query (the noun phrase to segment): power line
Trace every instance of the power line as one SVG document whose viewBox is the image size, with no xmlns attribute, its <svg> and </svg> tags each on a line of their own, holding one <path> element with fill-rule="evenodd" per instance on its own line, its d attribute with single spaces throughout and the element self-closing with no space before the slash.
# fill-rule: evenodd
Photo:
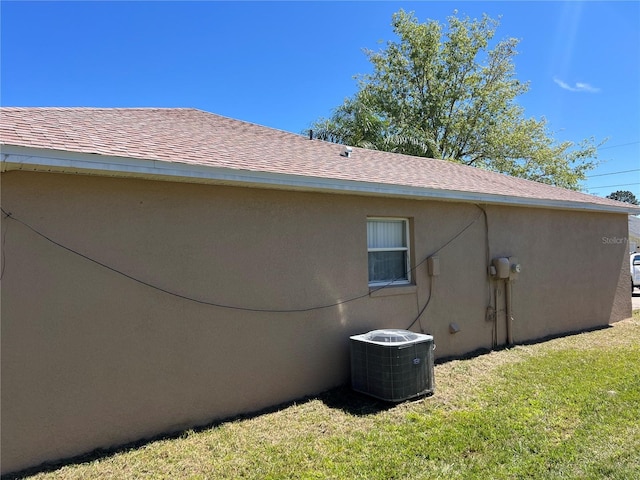
<svg viewBox="0 0 640 480">
<path fill-rule="evenodd" d="M 634 141 L 632 142 L 609 146 L 599 148 L 598 150 L 601 150 L 614 148 L 632 145 L 639 144 L 640 142 L 640 141 Z"/>
<path fill-rule="evenodd" d="M 638 171 L 640 171 L 640 169 L 632 169 L 630 170 L 629 170 L 614 172 L 600 174 L 592 175 L 587 176 L 586 178 L 590 178 L 602 176 L 613 175 L 617 174 L 628 173 Z"/>
<path fill-rule="evenodd" d="M 588 190 L 603 188 L 610 188 L 614 187 L 627 186 L 640 185 L 640 182 L 637 182 L 633 183 L 622 184 L 612 185 L 599 186 L 591 187 L 587 187 L 587 191 Z"/>
</svg>

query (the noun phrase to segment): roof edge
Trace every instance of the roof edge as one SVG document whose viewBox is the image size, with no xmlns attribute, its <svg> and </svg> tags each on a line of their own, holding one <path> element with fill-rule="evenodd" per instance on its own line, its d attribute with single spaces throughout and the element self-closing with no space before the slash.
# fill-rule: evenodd
<svg viewBox="0 0 640 480">
<path fill-rule="evenodd" d="M 464 191 L 367 182 L 261 171 L 217 167 L 159 160 L 109 156 L 9 145 L 1 145 L 0 172 L 17 171 L 28 171 L 91 175 L 193 183 L 216 184 L 303 191 L 335 193 L 459 202 L 559 209 L 634 214 L 640 214 L 640 206 L 626 205 L 605 205 L 593 203 L 532 198 Z"/>
</svg>

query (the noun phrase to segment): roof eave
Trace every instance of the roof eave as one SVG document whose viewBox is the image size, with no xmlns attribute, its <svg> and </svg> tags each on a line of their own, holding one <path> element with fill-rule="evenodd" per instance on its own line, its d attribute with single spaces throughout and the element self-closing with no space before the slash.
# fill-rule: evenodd
<svg viewBox="0 0 640 480">
<path fill-rule="evenodd" d="M 450 190 L 350 180 L 208 166 L 160 160 L 119 157 L 8 145 L 1 145 L 0 172 L 16 170 L 106 176 L 193 183 L 217 184 L 278 189 L 420 199 L 529 207 L 635 214 L 640 214 L 640 207 L 631 205 L 606 205 L 593 203 L 532 198 L 468 191 Z"/>
</svg>

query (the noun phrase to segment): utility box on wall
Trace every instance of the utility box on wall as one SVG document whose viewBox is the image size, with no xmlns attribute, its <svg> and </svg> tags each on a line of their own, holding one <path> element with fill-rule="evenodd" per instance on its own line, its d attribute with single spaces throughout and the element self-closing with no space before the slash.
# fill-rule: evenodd
<svg viewBox="0 0 640 480">
<path fill-rule="evenodd" d="M 386 401 L 398 402 L 419 396 L 434 393 L 434 346 L 433 337 L 404 330 L 389 329 L 387 330 L 375 330 L 368 333 L 350 337 L 351 349 L 351 367 L 352 389 Z"/>
</svg>

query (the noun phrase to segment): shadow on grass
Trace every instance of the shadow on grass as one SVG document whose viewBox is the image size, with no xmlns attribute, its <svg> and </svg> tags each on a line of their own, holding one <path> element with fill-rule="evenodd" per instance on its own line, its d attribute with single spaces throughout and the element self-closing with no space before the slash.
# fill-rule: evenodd
<svg viewBox="0 0 640 480">
<path fill-rule="evenodd" d="M 317 395 L 309 396 L 283 403 L 254 412 L 235 416 L 211 422 L 207 424 L 169 433 L 162 434 L 149 438 L 106 449 L 100 448 L 79 456 L 46 463 L 17 472 L 9 473 L 1 476 L 1 480 L 10 480 L 26 478 L 35 474 L 55 471 L 65 466 L 78 465 L 104 459 L 120 453 L 138 449 L 158 441 L 182 438 L 188 436 L 190 432 L 199 432 L 218 427 L 227 423 L 254 418 L 284 410 L 294 405 L 300 405 L 312 401 L 318 400 L 324 403 L 329 408 L 342 410 L 346 413 L 357 416 L 364 416 L 373 415 L 393 408 L 402 402 L 395 403 L 387 402 L 353 391 L 350 386 L 344 385 L 327 391 Z M 588 329 L 584 329 L 561 334 L 547 336 L 516 344 L 519 345 L 532 345 L 546 342 L 550 340 L 611 328 L 609 324 Z M 504 345 L 492 350 L 486 349 L 479 349 L 464 355 L 440 358 L 435 361 L 436 364 L 442 364 L 454 360 L 466 360 L 478 357 L 494 351 L 498 351 L 513 347 Z M 436 380 L 436 395 L 437 393 L 437 378 Z"/>
<path fill-rule="evenodd" d="M 323 393 L 314 398 L 321 401 L 329 408 L 342 410 L 344 412 L 356 416 L 362 416 L 373 415 L 391 409 L 399 403 L 386 402 L 354 391 L 348 386 L 342 386 Z"/>
</svg>

